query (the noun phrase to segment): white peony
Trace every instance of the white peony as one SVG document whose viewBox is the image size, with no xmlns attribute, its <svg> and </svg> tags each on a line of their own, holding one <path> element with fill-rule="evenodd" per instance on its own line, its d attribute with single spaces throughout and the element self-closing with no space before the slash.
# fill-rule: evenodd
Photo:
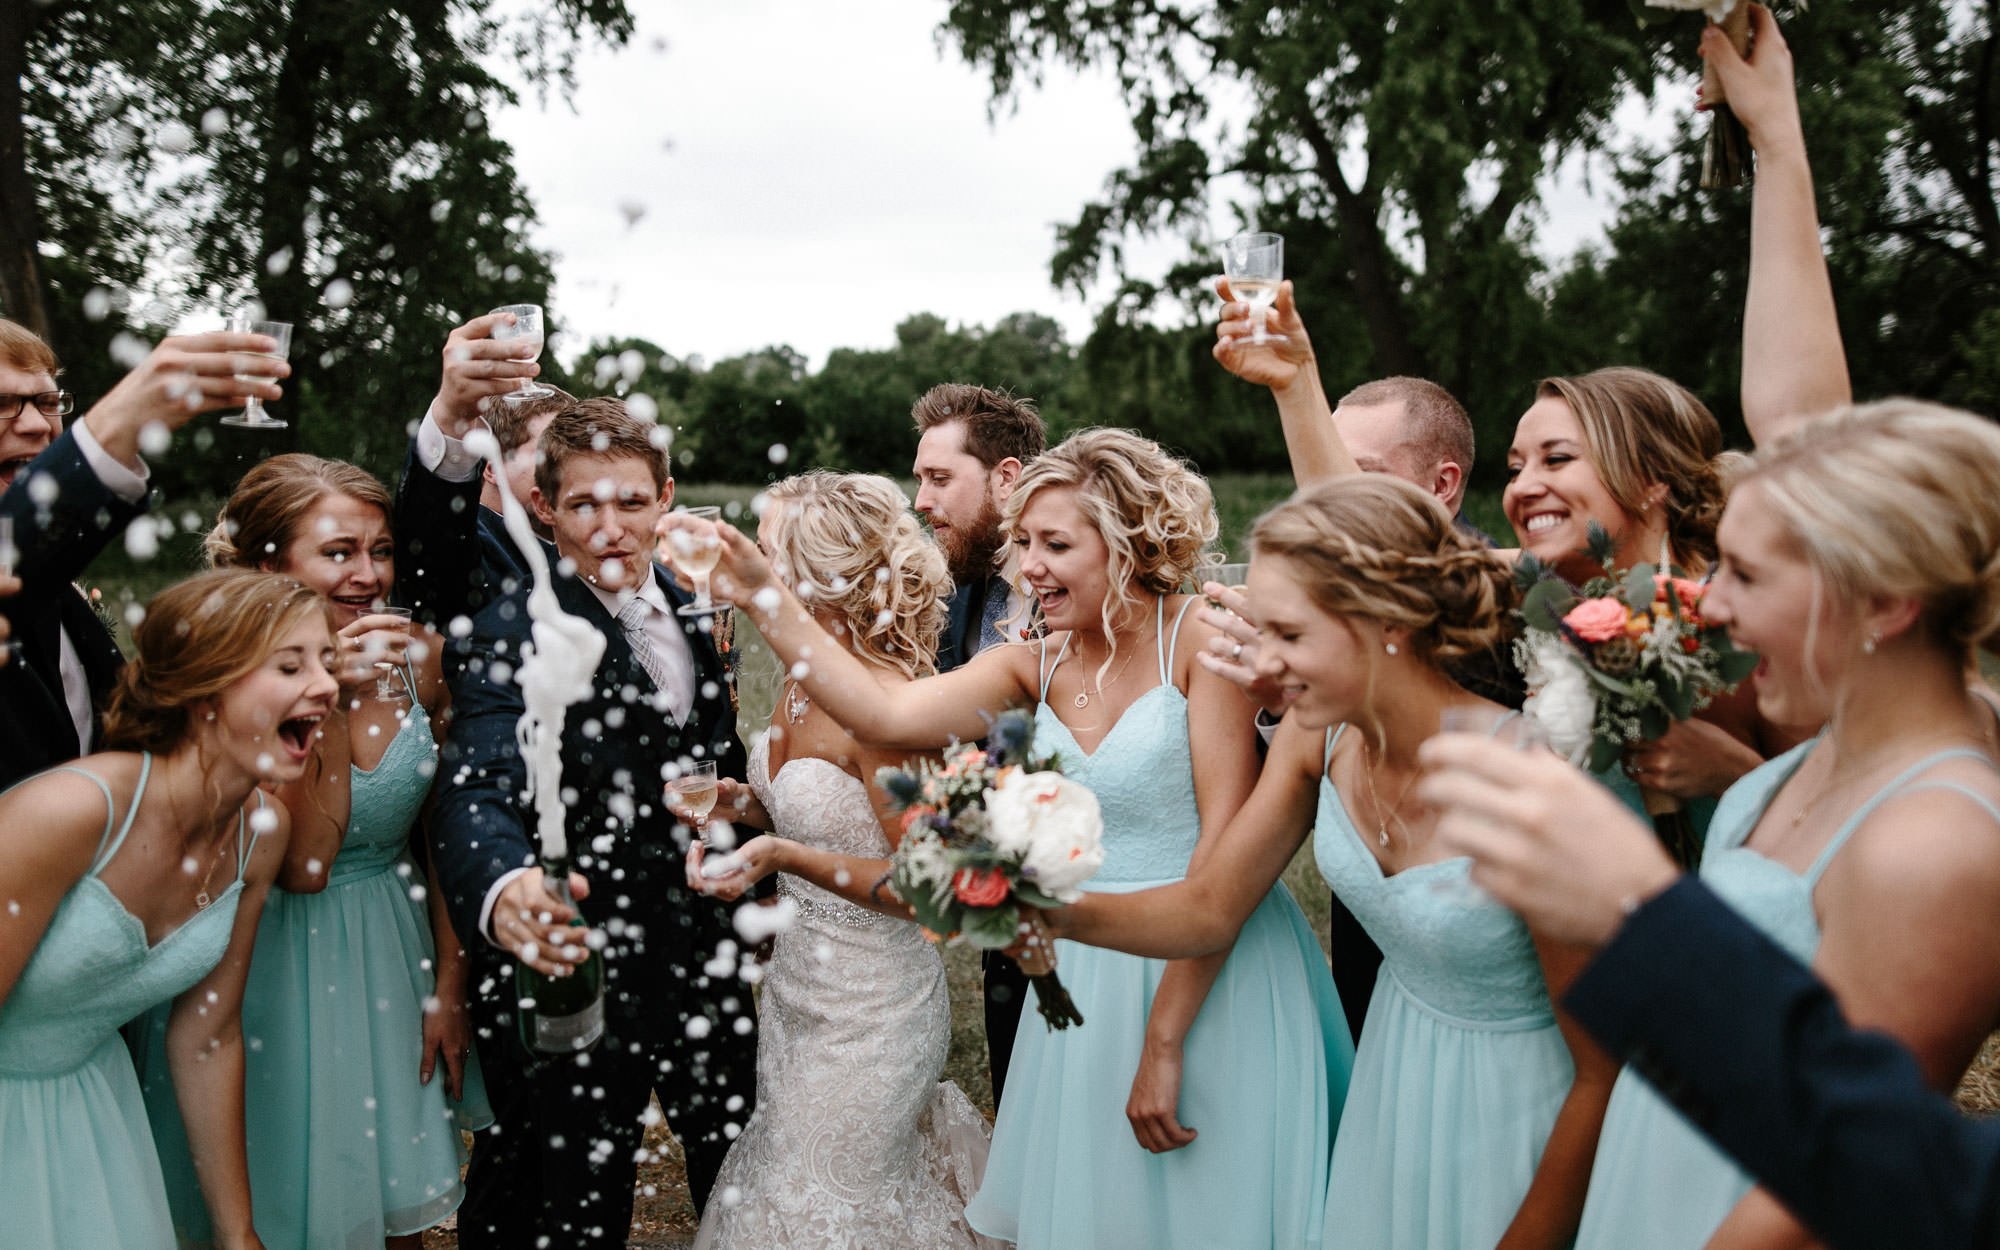
<svg viewBox="0 0 2000 1250">
<path fill-rule="evenodd" d="M 1077 887 L 1095 875 L 1103 861 L 1101 812 L 1093 792 L 1053 771 L 1029 772 L 1014 771 L 997 787 L 983 791 L 989 836 L 998 850 L 1021 857 L 1022 876 L 1042 891 L 1068 904 L 1082 897 Z"/>
<path fill-rule="evenodd" d="M 1597 706 L 1581 664 L 1567 645 L 1557 637 L 1536 634 L 1524 641 L 1524 667 L 1528 696 L 1522 712 L 1542 726 L 1553 749 L 1580 767 L 1589 751 Z"/>
</svg>

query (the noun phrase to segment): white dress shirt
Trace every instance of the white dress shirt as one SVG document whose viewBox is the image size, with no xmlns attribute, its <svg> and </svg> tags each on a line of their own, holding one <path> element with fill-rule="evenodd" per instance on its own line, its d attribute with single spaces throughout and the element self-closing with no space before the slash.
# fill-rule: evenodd
<svg viewBox="0 0 2000 1250">
<path fill-rule="evenodd" d="M 145 497 L 149 476 L 143 461 L 139 461 L 136 469 L 119 461 L 104 449 L 86 425 L 80 421 L 73 427 L 74 439 L 88 467 L 106 489 L 128 503 L 138 503 Z M 60 628 L 58 662 L 65 704 L 75 727 L 80 754 L 88 755 L 92 748 L 93 709 L 88 680 L 80 656 L 67 630 Z"/>
</svg>

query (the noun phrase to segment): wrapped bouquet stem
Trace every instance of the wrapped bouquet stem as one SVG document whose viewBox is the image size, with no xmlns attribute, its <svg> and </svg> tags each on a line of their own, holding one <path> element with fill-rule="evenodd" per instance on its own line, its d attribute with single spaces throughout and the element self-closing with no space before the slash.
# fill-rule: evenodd
<svg viewBox="0 0 2000 1250">
<path fill-rule="evenodd" d="M 1746 130 L 1728 105 L 1721 80 L 1711 66 L 1705 69 L 1701 96 L 1711 115 L 1711 127 L 1704 150 L 1702 187 L 1710 189 L 1747 185 L 1752 175 L 1752 151 Z M 1751 45 L 1748 0 L 1644 0 L 1645 7 L 1682 10 L 1699 10 L 1726 35 L 1739 55 L 1748 57 Z"/>
<path fill-rule="evenodd" d="M 1031 909 L 1053 908 L 1078 901 L 1081 886 L 1103 863 L 1101 814 L 1091 790 L 1061 775 L 1055 759 L 1032 753 L 1033 721 L 1018 709 L 995 717 L 986 746 L 964 743 L 947 750 L 942 763 L 923 760 L 913 768 L 880 768 L 875 779 L 902 818 L 904 837 L 891 858 L 891 885 L 927 930 L 990 949 L 1017 949 L 1036 994 L 1038 1010 L 1052 1030 L 1084 1022 L 1054 970 L 1053 948 Z"/>
</svg>

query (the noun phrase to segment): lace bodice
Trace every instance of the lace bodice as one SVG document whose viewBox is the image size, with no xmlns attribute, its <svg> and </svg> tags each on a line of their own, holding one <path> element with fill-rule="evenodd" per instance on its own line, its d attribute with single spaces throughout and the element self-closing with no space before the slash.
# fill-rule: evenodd
<svg viewBox="0 0 2000 1250">
<path fill-rule="evenodd" d="M 1186 696 L 1172 683 L 1173 643 L 1181 618 L 1167 630 L 1162 599 L 1156 656 L 1159 684 L 1135 699 L 1092 752 L 1086 754 L 1047 701 L 1048 682 L 1069 646 L 1067 638 L 1053 658 L 1043 658 L 1042 701 L 1036 709 L 1035 750 L 1057 756 L 1062 773 L 1092 790 L 1098 800 L 1104 828 L 1104 863 L 1085 890 L 1119 892 L 1183 879 L 1202 831 L 1194 786 Z"/>
<path fill-rule="evenodd" d="M 750 786 L 785 837 L 829 852 L 868 858 L 887 858 L 891 850 L 862 781 L 830 761 L 814 757 L 802 757 L 785 762 L 775 780 L 769 774 L 769 739 L 761 738 L 752 749 L 749 765 Z M 855 905 L 801 878 L 779 873 L 778 892 L 798 903 L 801 914 L 816 921 L 874 929 L 892 925 L 914 933 L 914 926 Z"/>
<path fill-rule="evenodd" d="M 412 686 L 410 710 L 373 770 L 351 769 L 351 803 L 349 823 L 337 855 L 329 870 L 329 885 L 389 868 L 401 857 L 432 784 L 438 750 L 425 709 L 417 700 Z"/>
<path fill-rule="evenodd" d="M 148 755 L 124 825 L 113 834 L 109 814 L 101 847 L 87 874 L 64 896 L 0 1011 L 0 1076 L 47 1076 L 70 1071 L 90 1059 L 99 1044 L 131 1018 L 195 985 L 217 965 L 227 948 L 242 888 L 242 871 L 257 836 L 239 826 L 238 877 L 206 907 L 150 945 L 143 925 L 97 875 L 120 848 L 143 795 L 151 761 Z M 112 802 L 109 790 L 95 775 L 70 767 L 103 788 L 108 809 Z"/>
<path fill-rule="evenodd" d="M 1314 837 L 1315 858 L 1323 876 L 1382 950 L 1385 966 L 1411 997 L 1434 1012 L 1472 1026 L 1489 1028 L 1542 1027 L 1554 1018 L 1544 979 L 1529 933 L 1518 917 L 1469 881 L 1470 860 L 1463 857 L 1414 866 L 1388 876 L 1363 841 L 1332 782 L 1323 778 Z M 1338 731 L 1328 737 L 1328 759 Z"/>
</svg>

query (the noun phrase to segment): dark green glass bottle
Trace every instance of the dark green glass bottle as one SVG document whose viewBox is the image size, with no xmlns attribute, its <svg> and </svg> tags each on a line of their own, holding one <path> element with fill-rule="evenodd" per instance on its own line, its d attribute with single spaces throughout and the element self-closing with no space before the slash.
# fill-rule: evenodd
<svg viewBox="0 0 2000 1250">
<path fill-rule="evenodd" d="M 520 1038 L 530 1053 L 550 1055 L 581 1054 L 594 1046 L 603 1035 L 605 1020 L 605 970 L 602 950 L 591 949 L 587 960 L 577 965 L 567 977 L 549 977 L 516 960 L 514 977 Z M 576 905 L 569 891 L 569 860 L 565 857 L 543 859 L 541 864 L 548 893 L 575 909 Z M 581 929 L 585 923 L 580 912 L 571 924 Z"/>
</svg>

